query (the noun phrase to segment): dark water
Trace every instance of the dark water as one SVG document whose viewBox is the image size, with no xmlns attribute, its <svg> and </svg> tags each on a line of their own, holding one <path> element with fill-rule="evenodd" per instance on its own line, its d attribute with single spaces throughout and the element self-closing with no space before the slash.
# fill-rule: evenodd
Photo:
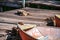
<svg viewBox="0 0 60 40">
<path fill-rule="evenodd" d="M 38 8 L 38 5 L 36 4 L 29 4 L 29 6 L 26 4 L 27 7 L 35 8 L 44 9 L 55 10 L 60 10 L 60 7 L 50 6 L 40 4 Z M 4 6 L 2 6 L 3 12 L 6 11 L 17 9 L 23 8 L 21 6 L 20 8 L 16 7 L 18 8 L 14 7 Z M 52 4 L 56 4 L 60 5 L 60 1 L 56 1 L 52 2 Z"/>
<path fill-rule="evenodd" d="M 60 10 L 59 8 L 49 6 L 41 5 L 40 4 L 39 8 L 38 7 L 37 5 L 31 4 L 29 7 L 33 8 L 43 9 L 54 10 Z M 6 11 L 18 9 L 21 9 L 19 8 L 15 8 L 11 7 L 3 6 L 3 12 Z"/>
<path fill-rule="evenodd" d="M 40 4 L 39 6 L 35 4 L 30 4 L 29 8 L 30 7 L 35 8 L 44 9 L 55 10 L 60 10 L 60 7 L 52 6 L 44 5 Z"/>
<path fill-rule="evenodd" d="M 18 8 L 10 7 L 6 6 L 2 6 L 2 10 L 3 12 L 6 11 L 17 9 L 20 9 Z"/>
</svg>

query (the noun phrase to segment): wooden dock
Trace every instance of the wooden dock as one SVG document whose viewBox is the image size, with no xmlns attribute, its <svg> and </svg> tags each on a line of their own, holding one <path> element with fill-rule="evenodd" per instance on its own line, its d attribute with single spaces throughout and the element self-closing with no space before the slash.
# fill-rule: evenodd
<svg viewBox="0 0 60 40">
<path fill-rule="evenodd" d="M 17 27 L 17 25 L 16 25 L 18 22 L 29 23 L 29 24 L 36 24 L 38 26 L 42 28 L 45 28 L 46 27 L 46 28 L 49 28 L 50 31 L 50 26 L 45 25 L 47 24 L 45 20 L 46 18 L 48 18 L 48 17 L 53 17 L 55 14 L 60 14 L 60 11 L 57 11 L 57 10 L 45 10 L 45 9 L 35 9 L 35 8 L 28 8 L 27 6 L 26 8 L 22 8 L 23 10 L 25 10 L 31 14 L 27 16 L 19 16 L 15 14 L 18 10 L 21 10 L 21 9 L 11 10 L 12 11 L 0 12 L 0 28 L 2 31 L 0 32 L 0 35 L 1 33 L 5 33 L 6 34 L 6 32 L 2 30 L 11 30 L 12 29 L 12 27 Z M 60 29 L 54 28 L 53 27 L 51 28 L 52 29 L 51 31 L 53 30 L 54 31 L 59 31 L 57 33 L 60 33 Z M 6 40 L 6 37 L 0 37 L 0 40 Z M 59 37 L 57 36 L 57 38 L 55 40 L 58 39 L 59 40 L 60 39 L 60 36 Z M 58 36 L 59 34 L 57 34 Z M 42 29 L 41 29 L 42 30 Z M 45 29 L 44 29 L 45 30 Z M 54 30 L 53 29 L 54 29 Z M 55 30 L 56 29 L 56 30 Z M 42 31 L 43 32 L 43 31 Z M 55 32 L 56 33 L 56 32 Z M 52 35 L 52 34 L 51 34 Z M 55 34 L 54 35 L 55 35 Z M 53 37 L 54 38 L 54 37 Z"/>
</svg>

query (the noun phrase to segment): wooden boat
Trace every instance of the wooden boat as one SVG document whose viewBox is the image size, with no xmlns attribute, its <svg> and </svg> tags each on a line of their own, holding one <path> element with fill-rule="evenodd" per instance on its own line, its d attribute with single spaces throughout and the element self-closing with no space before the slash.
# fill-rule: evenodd
<svg viewBox="0 0 60 40">
<path fill-rule="evenodd" d="M 58 27 L 60 27 L 60 15 L 55 15 L 55 20 L 57 28 Z"/>
<path fill-rule="evenodd" d="M 44 40 L 45 39 L 43 35 L 40 33 L 36 27 L 36 25 L 32 24 L 26 24 L 22 25 L 18 24 L 19 31 L 18 32 L 22 39 L 23 40 L 37 40 L 41 39 Z"/>
<path fill-rule="evenodd" d="M 53 27 L 51 28 L 51 27 L 36 27 L 36 25 L 32 25 L 32 24 L 25 24 L 23 26 L 21 26 L 21 24 L 18 24 L 19 31 L 18 32 L 22 39 L 22 40 L 60 40 L 60 36 L 59 35 L 60 35 L 60 29 L 59 28 L 54 28 Z M 28 26 L 27 27 L 25 25 L 31 25 L 32 27 L 28 27 Z M 22 27 L 24 27 L 23 29 Z M 32 35 L 31 33 L 33 33 Z M 33 27 L 34 26 L 34 27 Z M 26 28 L 25 28 L 26 27 Z"/>
</svg>

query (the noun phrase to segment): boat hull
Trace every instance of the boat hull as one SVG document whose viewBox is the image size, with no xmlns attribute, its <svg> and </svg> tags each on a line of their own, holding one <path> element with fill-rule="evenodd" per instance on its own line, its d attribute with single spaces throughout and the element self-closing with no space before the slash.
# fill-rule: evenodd
<svg viewBox="0 0 60 40">
<path fill-rule="evenodd" d="M 56 27 L 60 27 L 60 18 L 59 18 L 55 16 Z"/>
<path fill-rule="evenodd" d="M 37 40 L 31 37 L 25 33 L 20 29 L 19 28 L 18 34 L 19 32 L 19 36 L 21 36 L 22 40 Z"/>
</svg>

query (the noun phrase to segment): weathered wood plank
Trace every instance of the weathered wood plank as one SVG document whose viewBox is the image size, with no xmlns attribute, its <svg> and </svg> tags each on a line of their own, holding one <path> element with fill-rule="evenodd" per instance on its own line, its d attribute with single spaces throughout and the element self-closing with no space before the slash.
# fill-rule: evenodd
<svg viewBox="0 0 60 40">
<path fill-rule="evenodd" d="M 39 24 L 46 24 L 45 20 L 44 22 L 39 21 L 41 22 L 37 21 L 33 21 L 25 20 L 21 20 L 9 18 L 0 17 L 0 19 L 3 19 L 1 20 L 0 21 L 0 22 L 4 22 L 11 23 L 15 23 L 16 24 L 18 22 L 29 23 L 41 25 Z"/>
<path fill-rule="evenodd" d="M 17 27 L 17 25 L 9 24 L 4 23 L 0 23 L 0 29 L 3 29 L 10 30 L 14 27 Z"/>
<path fill-rule="evenodd" d="M 41 17 L 29 16 L 20 16 L 12 15 L 14 16 L 7 14 L 8 15 L 4 14 L 0 14 L 0 17 L 4 17 L 11 18 L 23 20 L 30 20 L 34 21 L 32 20 L 37 21 L 38 19 L 38 21 L 42 19 L 43 20 L 47 18 L 48 17 Z"/>
</svg>

